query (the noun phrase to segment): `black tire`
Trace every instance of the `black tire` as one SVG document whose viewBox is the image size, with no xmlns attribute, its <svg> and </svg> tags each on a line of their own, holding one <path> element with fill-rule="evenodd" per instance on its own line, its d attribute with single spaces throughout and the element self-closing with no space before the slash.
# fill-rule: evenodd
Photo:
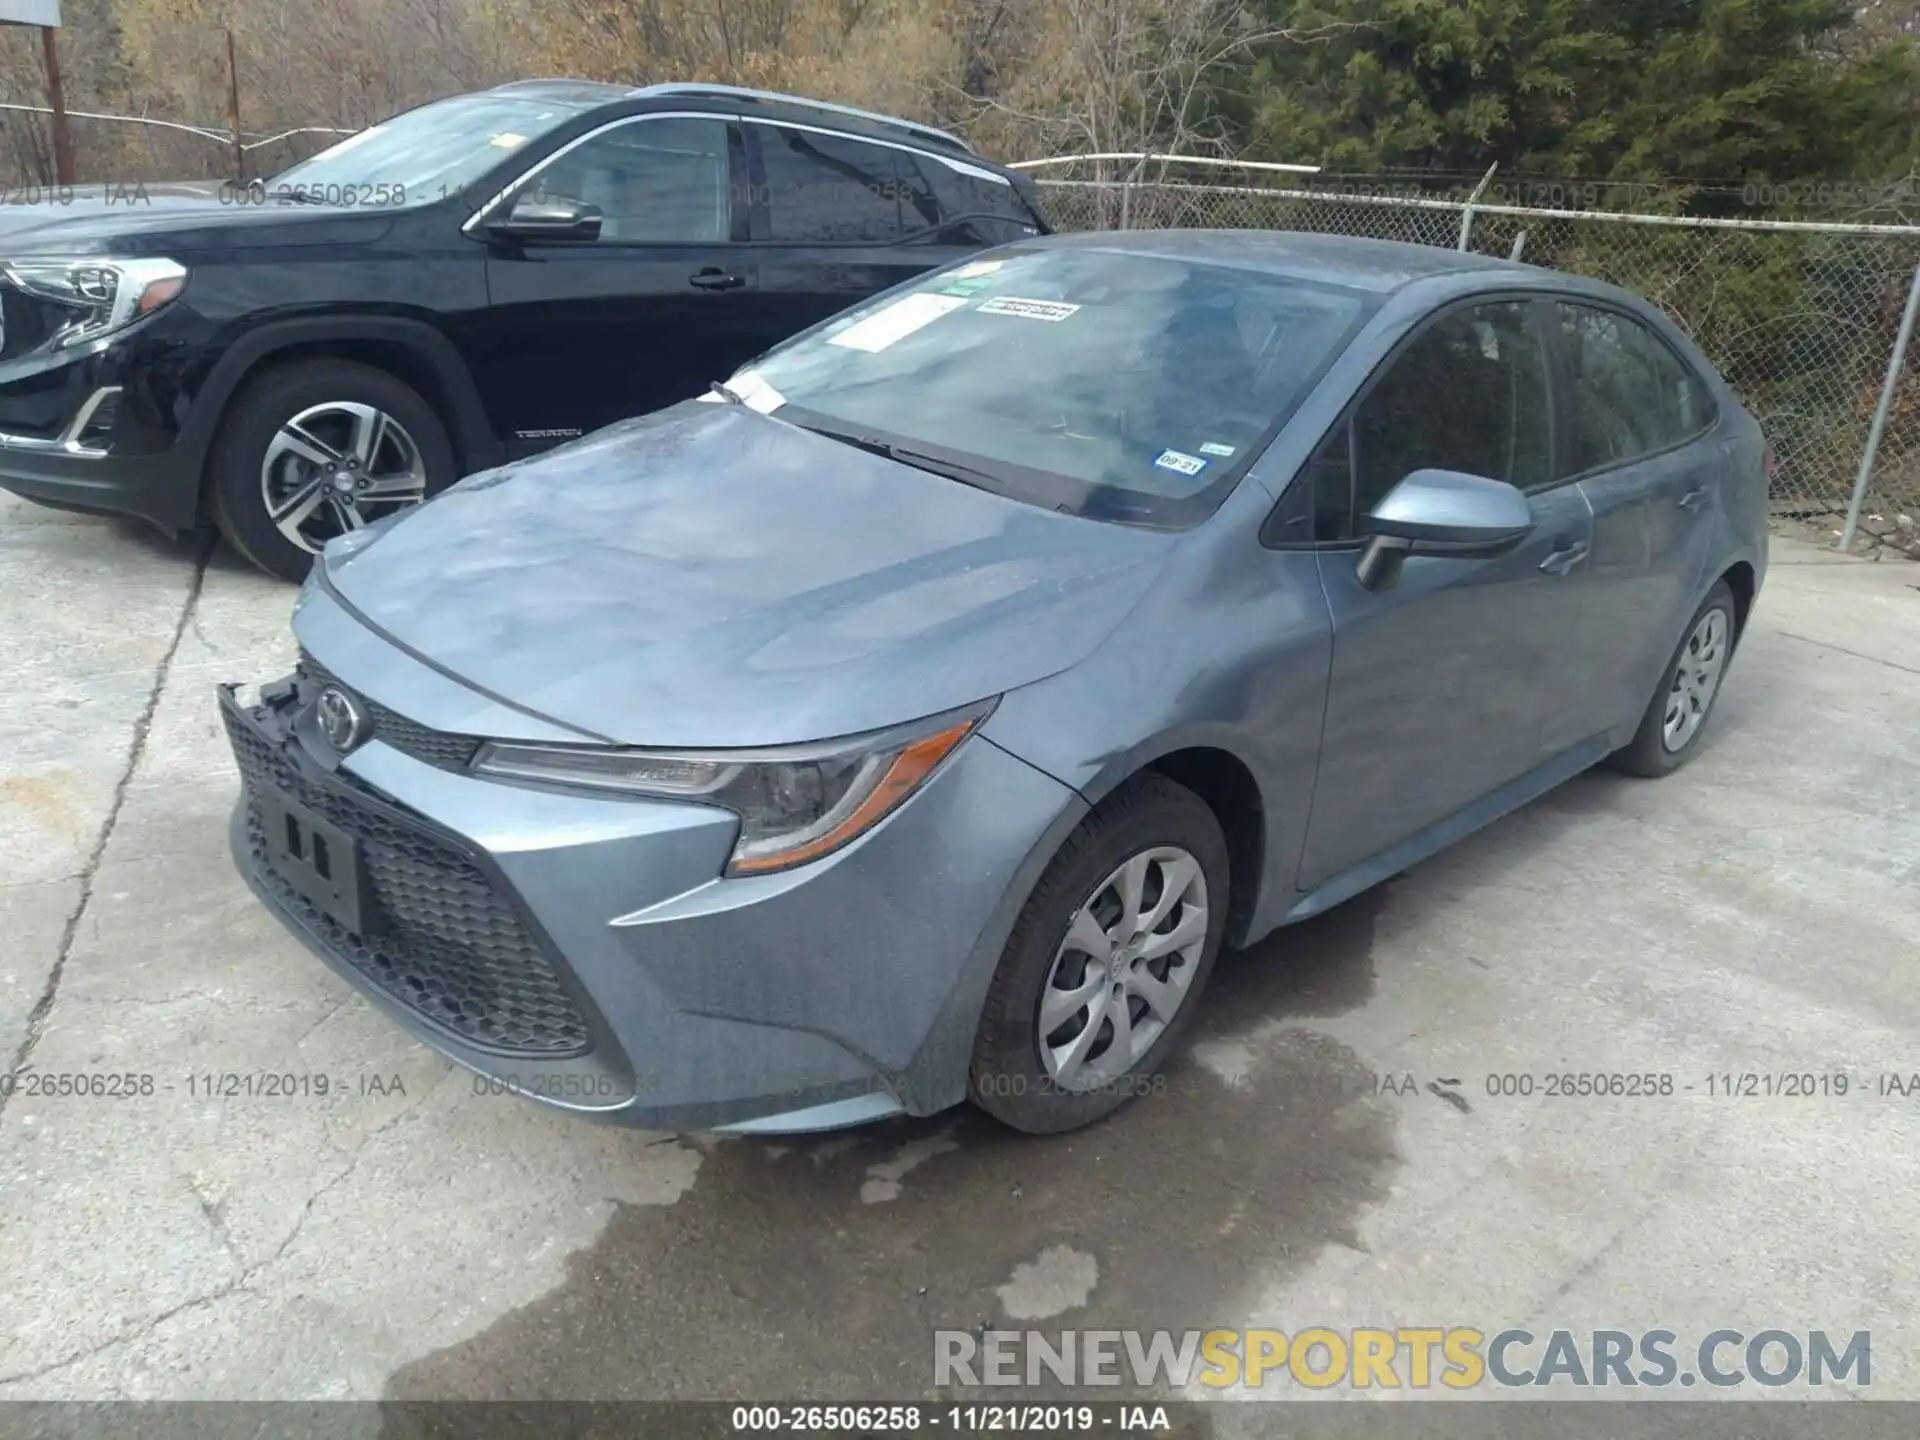
<svg viewBox="0 0 1920 1440">
<path fill-rule="evenodd" d="M 1692 757 L 1708 727 L 1738 638 L 1736 611 L 1732 594 L 1724 580 L 1715 584 L 1684 629 L 1682 637 L 1663 672 L 1631 742 L 1608 757 L 1608 765 L 1622 773 L 1645 778 L 1659 778 L 1680 768 Z M 1665 714 L 1683 659 L 1688 655 L 1689 645 L 1710 612 L 1722 612 L 1726 652 L 1699 721 L 1678 747 L 1668 747 L 1664 732 Z"/>
<path fill-rule="evenodd" d="M 285 537 L 270 518 L 261 485 L 261 470 L 269 445 L 283 424 L 311 407 L 341 402 L 372 405 L 397 421 L 416 446 L 426 474 L 426 495 L 433 495 L 457 479 L 455 455 L 446 428 L 430 404 L 409 386 L 386 371 L 354 361 L 325 358 L 288 363 L 271 369 L 248 381 L 232 401 L 209 456 L 208 487 L 211 513 L 222 535 L 244 558 L 271 574 L 294 582 L 305 578 L 315 554 Z"/>
<path fill-rule="evenodd" d="M 1159 1068 L 1174 1053 L 1197 1011 L 1222 941 L 1229 900 L 1229 866 L 1226 842 L 1214 813 L 1197 795 L 1163 776 L 1149 773 L 1133 779 L 1094 809 L 1066 840 L 1029 897 L 1013 929 L 989 989 L 974 1043 L 969 1096 L 984 1110 L 1015 1129 L 1038 1134 L 1057 1133 L 1085 1126 L 1111 1113 L 1135 1095 L 1154 1091 Z M 1106 880 L 1127 860 L 1155 847 L 1178 847 L 1196 860 L 1206 888 L 1206 934 L 1183 1000 L 1149 1049 L 1129 1068 L 1089 1090 L 1071 1090 L 1052 1078 L 1040 1052 L 1039 1017 L 1042 995 L 1071 922 L 1080 910 L 1106 893 Z M 1162 925 L 1177 924 L 1178 906 Z"/>
</svg>

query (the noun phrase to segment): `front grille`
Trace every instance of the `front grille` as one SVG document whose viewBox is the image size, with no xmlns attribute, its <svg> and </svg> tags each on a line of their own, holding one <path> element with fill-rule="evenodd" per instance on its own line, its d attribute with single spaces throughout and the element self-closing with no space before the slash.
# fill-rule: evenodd
<svg viewBox="0 0 1920 1440">
<path fill-rule="evenodd" d="M 371 736 L 416 759 L 439 768 L 456 771 L 465 770 L 482 742 L 478 737 L 432 729 L 404 716 L 344 685 L 303 649 L 299 662 L 300 672 L 318 685 L 332 684 L 352 692 L 366 708 L 371 720 Z"/>
<path fill-rule="evenodd" d="M 463 1041 L 496 1053 L 558 1058 L 586 1053 L 592 1043 L 585 1019 L 541 947 L 471 856 L 422 825 L 407 823 L 396 806 L 356 794 L 347 782 L 323 783 L 308 779 L 266 739 L 230 713 L 226 724 L 248 797 L 247 831 L 252 867 L 275 899 L 375 986 Z M 382 923 L 370 923 L 365 937 L 349 932 L 280 878 L 270 866 L 258 796 L 267 790 L 286 795 L 358 839 Z"/>
</svg>

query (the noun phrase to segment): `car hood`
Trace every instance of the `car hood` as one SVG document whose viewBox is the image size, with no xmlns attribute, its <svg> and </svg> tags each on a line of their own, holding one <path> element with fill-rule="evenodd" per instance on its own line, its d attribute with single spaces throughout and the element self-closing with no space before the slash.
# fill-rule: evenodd
<svg viewBox="0 0 1920 1440">
<path fill-rule="evenodd" d="M 248 199 L 252 193 L 216 182 L 171 182 L 136 185 L 90 185 L 77 187 L 73 196 L 56 201 L 0 205 L 0 252 L 8 256 L 34 253 L 135 253 L 164 246 L 242 243 L 249 247 L 282 243 L 347 242 L 376 239 L 392 226 L 392 211 L 356 211 L 343 207 L 293 205 L 272 199 Z"/>
<path fill-rule="evenodd" d="M 365 622 L 440 669 L 500 699 L 603 740 L 675 747 L 761 746 L 836 737 L 939 712 L 1043 678 L 1075 664 L 1115 629 L 1157 573 L 1179 537 L 1077 518 L 1012 500 L 850 447 L 737 405 L 691 402 L 604 430 L 539 458 L 477 475 L 364 539 L 328 547 L 324 583 Z"/>
</svg>

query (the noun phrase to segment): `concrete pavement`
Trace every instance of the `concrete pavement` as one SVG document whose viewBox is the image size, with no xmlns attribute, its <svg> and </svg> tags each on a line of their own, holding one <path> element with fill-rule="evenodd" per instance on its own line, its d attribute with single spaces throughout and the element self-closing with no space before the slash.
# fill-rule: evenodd
<svg viewBox="0 0 1920 1440">
<path fill-rule="evenodd" d="M 1920 566 L 1864 565 L 1784 542 L 1703 755 L 1659 784 L 1593 773 L 1370 895 L 1221 964 L 1195 1051 L 1154 1095 L 1092 1132 L 1047 1142 L 1014 1137 L 966 1111 L 810 1140 L 771 1142 L 608 1130 L 490 1095 L 391 1027 L 266 918 L 228 867 L 224 826 L 236 786 L 210 695 L 214 682 L 283 671 L 290 591 L 215 553 L 0 499 L 0 874 L 0 1047 L 27 1064 L 0 1122 L 0 1398 L 912 1396 L 930 1388 L 933 1328 L 1424 1325 L 1873 1331 L 1873 1396 L 1920 1398 L 1920 1344 L 1902 1279 L 1920 1272 L 1920 1098 L 1876 1094 L 1876 1077 L 1920 1071 L 1914 896 L 1920 856 Z M 1544 1076 L 1563 1072 L 1664 1073 L 1674 1091 L 1645 1099 L 1544 1097 Z M 1848 1097 L 1726 1099 L 1709 1076 L 1846 1073 Z M 122 1075 L 129 1096 L 65 1095 L 22 1088 L 25 1076 Z M 296 1076 L 294 1095 L 209 1095 L 203 1076 Z M 1507 1076 L 1538 1076 L 1532 1097 L 1489 1094 Z"/>
</svg>

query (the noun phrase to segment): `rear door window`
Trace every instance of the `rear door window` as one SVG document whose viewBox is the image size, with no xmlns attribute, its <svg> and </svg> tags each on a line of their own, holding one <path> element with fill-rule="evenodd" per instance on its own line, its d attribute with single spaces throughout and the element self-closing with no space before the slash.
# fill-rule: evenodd
<svg viewBox="0 0 1920 1440">
<path fill-rule="evenodd" d="M 900 239 L 901 227 L 892 149 L 848 137 L 768 123 L 752 123 L 746 128 L 758 141 L 764 181 L 762 191 L 769 230 L 767 239 L 786 244 L 891 245 Z"/>
<path fill-rule="evenodd" d="M 1697 375 L 1649 328 L 1619 311 L 1560 301 L 1556 307 L 1570 372 L 1571 473 L 1579 474 L 1624 463 L 1678 445 L 1701 433 L 1713 421 L 1713 398 Z"/>
</svg>

